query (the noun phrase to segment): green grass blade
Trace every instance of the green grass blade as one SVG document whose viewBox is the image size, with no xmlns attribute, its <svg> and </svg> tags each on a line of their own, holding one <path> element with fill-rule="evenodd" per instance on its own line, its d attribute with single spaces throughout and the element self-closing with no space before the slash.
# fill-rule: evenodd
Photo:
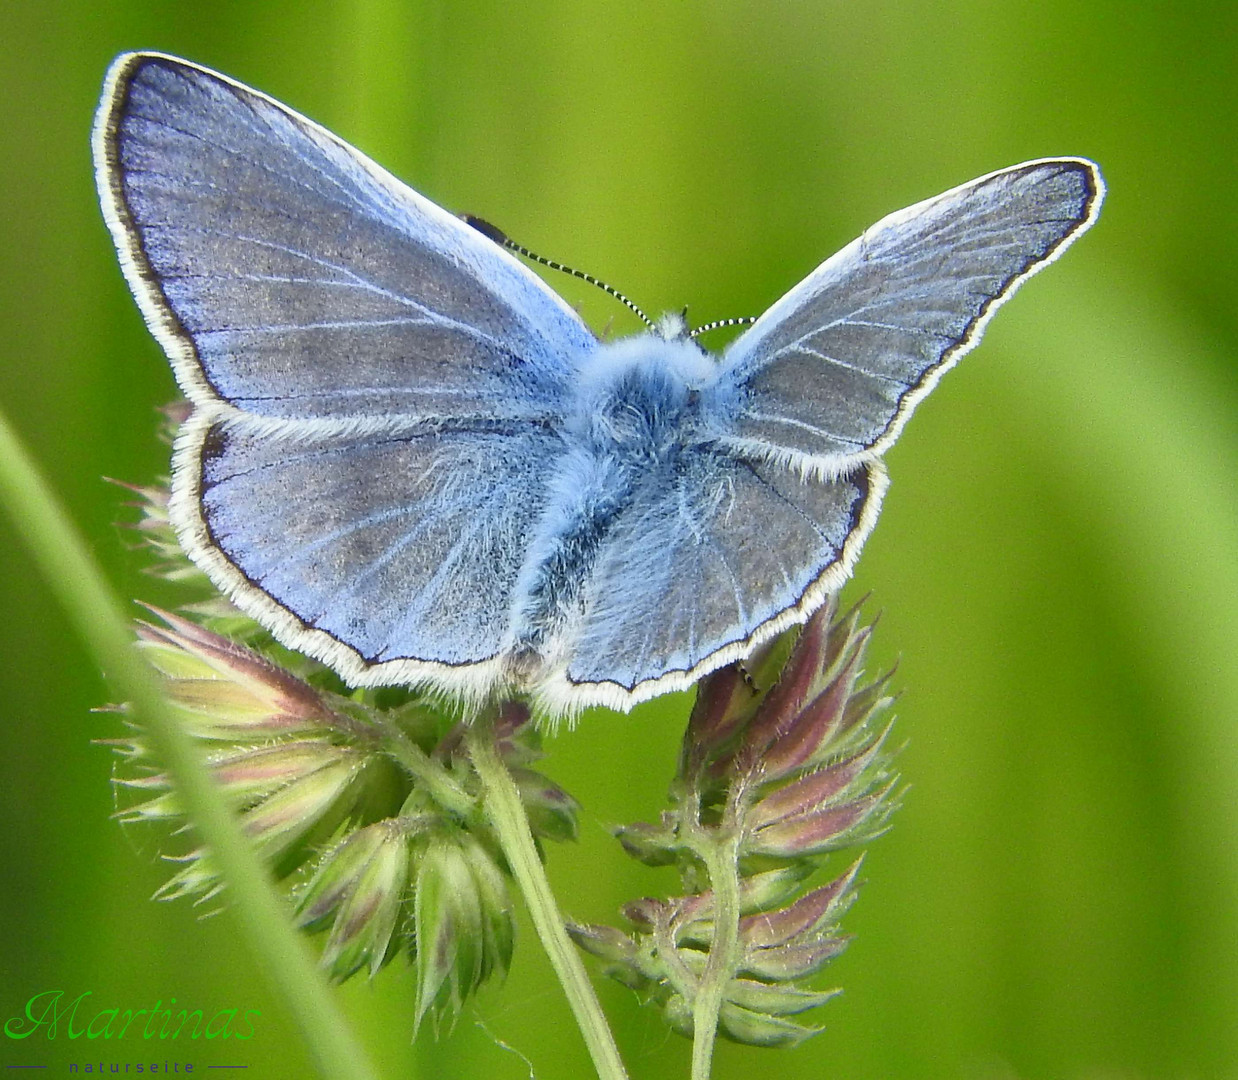
<svg viewBox="0 0 1238 1080">
<path fill-rule="evenodd" d="M 143 726 L 176 783 L 177 790 L 230 891 L 232 905 L 253 954 L 295 1018 L 322 1075 L 333 1080 L 374 1080 L 376 1074 L 344 1021 L 324 979 L 292 927 L 264 869 L 208 773 L 193 741 L 170 717 L 154 674 L 133 646 L 129 622 L 93 558 L 4 415 L 0 413 L 0 502 L 8 511 L 52 589 L 120 697 L 130 702 L 133 717 Z"/>
</svg>

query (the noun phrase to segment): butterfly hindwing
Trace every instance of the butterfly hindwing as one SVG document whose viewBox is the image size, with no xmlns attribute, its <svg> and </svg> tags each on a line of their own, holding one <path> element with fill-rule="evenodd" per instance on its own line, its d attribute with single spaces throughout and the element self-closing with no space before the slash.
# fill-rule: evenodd
<svg viewBox="0 0 1238 1080">
<path fill-rule="evenodd" d="M 177 445 L 178 466 L 198 481 L 175 496 L 177 514 L 188 520 L 195 547 L 240 574 L 247 595 L 269 598 L 258 616 L 275 616 L 296 646 L 334 665 L 354 683 L 414 682 L 429 677 L 466 693 L 496 680 L 497 666 L 510 600 L 524 554 L 525 538 L 543 507 L 536 493 L 554 452 L 555 437 L 543 431 L 439 430 L 345 437 L 319 441 L 291 440 L 233 423 L 190 422 Z"/>
<path fill-rule="evenodd" d="M 862 539 L 874 523 L 886 479 L 880 463 L 859 464 L 848 474 L 826 482 L 804 478 L 780 466 L 703 451 L 671 471 L 652 472 L 639 487 L 603 542 L 589 579 L 579 620 L 569 630 L 572 657 L 565 672 L 568 685 L 604 684 L 603 692 L 618 699 L 639 689 L 640 695 L 687 686 L 706 671 L 746 654 L 753 644 L 802 619 L 847 577 Z"/>
</svg>

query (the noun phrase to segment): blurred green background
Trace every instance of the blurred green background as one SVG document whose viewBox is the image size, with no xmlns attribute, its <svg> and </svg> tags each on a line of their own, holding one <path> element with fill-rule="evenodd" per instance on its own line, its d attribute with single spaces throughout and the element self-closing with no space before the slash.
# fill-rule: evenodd
<svg viewBox="0 0 1238 1080">
<path fill-rule="evenodd" d="M 1238 237 L 1235 214 L 1236 7 L 1224 3 L 773 2 L 416 4 L 388 0 L 162 3 L 8 0 L 1 77 L 0 396 L 123 596 L 161 598 L 116 522 L 128 515 L 103 475 L 146 483 L 167 467 L 153 408 L 174 396 L 173 382 L 123 283 L 95 199 L 87 139 L 100 81 L 113 54 L 133 47 L 167 50 L 230 73 L 325 123 L 445 207 L 481 214 L 530 247 L 603 276 L 653 312 L 690 305 L 694 321 L 758 312 L 880 215 L 1003 165 L 1050 154 L 1087 154 L 1103 165 L 1111 193 L 1097 228 L 1000 315 L 980 351 L 947 378 L 888 457 L 894 487 L 849 592 L 882 612 L 874 662 L 899 662 L 901 769 L 911 786 L 892 833 L 871 848 L 861 900 L 845 922 L 857 939 L 826 976 L 847 991 L 819 1015 L 828 1030 L 794 1052 L 720 1046 L 719 1079 L 775 1069 L 780 1077 L 1136 1080 L 1238 1077 Z M 204 1064 L 246 1063 L 253 1078 L 310 1075 L 300 1040 L 224 914 L 202 922 L 186 903 L 153 904 L 162 838 L 112 823 L 111 755 L 89 741 L 118 733 L 116 717 L 88 712 L 109 694 L 5 520 L 0 522 L 0 1007 L 6 1020 L 41 990 L 92 991 L 98 1008 L 168 1003 L 263 1010 L 252 1042 L 164 1053 Z M 386 1077 L 574 1078 L 589 1075 L 588 1059 L 527 925 L 511 978 L 467 1011 L 452 1033 L 411 1044 L 412 978 L 400 963 L 341 994 Z M 680 696 L 619 716 L 597 713 L 552 742 L 549 771 L 586 802 L 580 844 L 550 851 L 551 874 L 567 911 L 602 922 L 626 899 L 672 887 L 670 879 L 624 860 L 604 827 L 658 813 L 688 702 Z M 616 985 L 600 987 L 634 1077 L 686 1077 L 689 1047 Z M 129 1053 L 68 1043 L 0 1042 L 0 1065 L 127 1060 Z M 632 317 L 602 296 L 554 278 L 597 328 L 635 329 Z"/>
</svg>

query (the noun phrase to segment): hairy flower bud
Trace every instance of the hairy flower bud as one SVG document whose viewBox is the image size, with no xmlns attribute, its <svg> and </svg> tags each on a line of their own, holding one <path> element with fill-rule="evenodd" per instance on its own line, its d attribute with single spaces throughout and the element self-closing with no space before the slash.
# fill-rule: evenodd
<svg viewBox="0 0 1238 1080">
<path fill-rule="evenodd" d="M 462 1003 L 491 973 L 505 973 L 509 964 L 514 933 L 510 901 L 503 876 L 482 846 L 465 832 L 441 830 L 427 836 L 417 861 L 414 909 L 418 998 L 415 1018 L 418 1024 L 428 1015 L 436 1018 L 458 1012 Z"/>
<path fill-rule="evenodd" d="M 176 615 L 150 608 L 166 625 L 138 624 L 139 645 L 150 661 L 165 677 L 165 693 L 190 732 L 202 738 L 228 740 L 252 739 L 333 730 L 338 720 L 319 692 L 252 650 Z"/>
<path fill-rule="evenodd" d="M 324 935 L 322 964 L 334 980 L 365 970 L 372 976 L 402 948 L 417 968 L 418 1020 L 452 1014 L 489 977 L 507 972 L 515 935 L 506 865 L 494 855 L 495 840 L 476 809 L 476 778 L 462 738 L 463 728 L 405 693 L 376 693 L 394 704 L 322 690 L 256 651 L 179 615 L 150 609 L 161 621 L 138 624 L 139 645 L 161 675 L 168 702 L 188 731 L 201 740 L 209 769 L 237 809 L 242 825 L 279 878 L 290 878 L 299 926 Z M 541 756 L 540 737 L 525 705 L 512 702 L 500 707 L 494 733 L 496 749 L 508 768 L 535 836 L 550 841 L 576 838 L 578 803 L 562 788 L 530 767 Z M 127 822 L 183 822 L 183 807 L 168 775 L 159 771 L 141 730 L 111 744 L 141 775 L 119 776 L 117 784 L 141 796 L 117 816 Z M 194 895 L 200 903 L 223 889 L 208 850 L 196 848 L 170 859 L 183 865 L 157 894 L 160 899 Z M 229 614 L 211 609 L 211 620 Z"/>
<path fill-rule="evenodd" d="M 365 966 L 372 977 L 389 958 L 391 942 L 403 909 L 410 872 L 409 835 L 416 832 L 418 823 L 399 819 L 385 819 L 355 832 L 324 855 L 298 906 L 298 922 L 307 927 L 321 926 L 330 918 L 331 928 L 321 961 L 335 980 L 342 980 Z"/>
</svg>

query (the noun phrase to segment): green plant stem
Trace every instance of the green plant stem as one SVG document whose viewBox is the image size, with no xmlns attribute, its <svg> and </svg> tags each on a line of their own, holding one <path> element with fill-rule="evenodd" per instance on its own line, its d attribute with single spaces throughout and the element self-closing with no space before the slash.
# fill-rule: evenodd
<svg viewBox="0 0 1238 1080">
<path fill-rule="evenodd" d="M 516 787 L 496 748 L 493 729 L 493 713 L 482 714 L 469 729 L 467 737 L 471 758 L 482 785 L 484 809 L 523 896 L 536 931 L 558 977 L 589 1050 L 600 1080 L 626 1080 L 627 1075 L 612 1035 L 581 960 L 566 931 L 532 836 L 525 811 Z"/>
<path fill-rule="evenodd" d="M 734 974 L 739 938 L 739 884 L 737 870 L 737 832 L 729 830 L 726 836 L 715 835 L 721 830 L 701 830 L 694 849 L 705 863 L 713 894 L 714 910 L 714 936 L 710 945 L 709 956 L 693 1002 L 693 1043 L 691 1080 L 709 1080 L 720 1011 L 727 986 Z"/>
<path fill-rule="evenodd" d="M 462 817 L 468 816 L 475 808 L 474 799 L 463 789 L 455 781 L 439 763 L 428 755 L 411 739 L 393 724 L 384 723 L 382 727 L 385 750 L 417 781 L 422 785 L 438 805 Z"/>
<path fill-rule="evenodd" d="M 177 791 L 228 887 L 232 905 L 253 954 L 294 1017 L 321 1074 L 331 1080 L 373 1080 L 377 1075 L 340 1015 L 325 980 L 294 931 L 264 869 L 204 765 L 197 746 L 172 717 L 153 673 L 134 647 L 130 622 L 84 543 L 3 414 L 0 414 L 0 497 L 52 589 L 116 691 L 130 704 L 134 720 L 141 724 L 174 779 Z"/>
</svg>

